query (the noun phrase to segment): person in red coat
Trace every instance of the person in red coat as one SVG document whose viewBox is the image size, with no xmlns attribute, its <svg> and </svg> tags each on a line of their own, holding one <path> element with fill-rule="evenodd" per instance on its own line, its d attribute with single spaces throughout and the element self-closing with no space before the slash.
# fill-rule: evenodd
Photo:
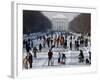
<svg viewBox="0 0 100 80">
<path fill-rule="evenodd" d="M 52 54 L 51 50 L 49 50 L 48 55 L 48 66 L 50 66 L 50 62 L 52 67 L 52 62 L 53 52 Z"/>
</svg>

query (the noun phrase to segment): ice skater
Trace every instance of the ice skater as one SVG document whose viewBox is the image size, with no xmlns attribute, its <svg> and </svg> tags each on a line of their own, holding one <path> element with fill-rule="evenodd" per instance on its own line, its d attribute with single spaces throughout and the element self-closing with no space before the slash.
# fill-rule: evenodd
<svg viewBox="0 0 100 80">
<path fill-rule="evenodd" d="M 53 44 L 53 37 L 51 37 L 50 41 L 51 43 L 51 47 Z"/>
<path fill-rule="evenodd" d="M 39 49 L 40 53 L 42 49 L 42 45 L 40 44 L 39 44 Z"/>
<path fill-rule="evenodd" d="M 75 50 L 79 50 L 79 44 L 78 40 L 75 40 Z"/>
<path fill-rule="evenodd" d="M 91 64 L 91 52 L 89 50 L 89 64 Z"/>
<path fill-rule="evenodd" d="M 49 67 L 51 63 L 51 67 L 53 65 L 52 62 L 53 52 L 50 51 L 52 50 L 49 50 L 48 55 L 48 65 Z"/>
<path fill-rule="evenodd" d="M 30 40 L 29 38 L 26 42 L 26 50 L 28 54 L 31 49 L 30 44 Z"/>
<path fill-rule="evenodd" d="M 49 48 L 50 46 L 50 37 L 47 38 L 47 44 Z"/>
<path fill-rule="evenodd" d="M 72 41 L 70 41 L 70 50 L 72 50 Z"/>
<path fill-rule="evenodd" d="M 89 46 L 88 45 L 88 39 L 85 39 L 85 47 Z"/>
<path fill-rule="evenodd" d="M 59 51 L 58 56 L 58 63 L 62 62 L 61 61 L 61 53 Z"/>
<path fill-rule="evenodd" d="M 28 69 L 28 63 L 29 65 L 28 56 L 24 56 L 26 57 L 23 59 L 23 67 L 26 69 Z"/>
<path fill-rule="evenodd" d="M 62 63 L 61 61 L 62 64 L 66 64 L 66 56 L 63 52 L 62 55 Z"/>
<path fill-rule="evenodd" d="M 79 60 L 80 63 L 84 61 L 84 57 L 82 49 L 81 51 L 80 49 Z"/>
<path fill-rule="evenodd" d="M 64 43 L 64 38 L 65 37 L 61 36 L 60 41 L 60 45 L 63 45 Z"/>
<path fill-rule="evenodd" d="M 57 47 L 58 47 L 60 40 L 60 36 L 58 36 L 57 41 Z"/>
<path fill-rule="evenodd" d="M 67 47 L 67 40 L 65 40 L 64 45 L 65 50 Z"/>
<path fill-rule="evenodd" d="M 36 47 L 33 48 L 34 58 L 37 58 L 37 54 L 38 50 Z"/>
<path fill-rule="evenodd" d="M 31 53 L 29 53 L 29 62 L 30 68 L 32 68 L 33 58 Z"/>
</svg>

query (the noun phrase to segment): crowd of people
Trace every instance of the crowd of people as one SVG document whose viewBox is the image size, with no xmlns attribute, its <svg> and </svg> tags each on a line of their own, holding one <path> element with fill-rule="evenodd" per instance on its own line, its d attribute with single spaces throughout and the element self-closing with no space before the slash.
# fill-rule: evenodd
<svg viewBox="0 0 100 80">
<path fill-rule="evenodd" d="M 59 47 L 64 49 L 67 50 L 73 50 L 78 51 L 80 52 L 78 57 L 79 61 L 79 63 L 81 63 L 85 61 L 87 65 L 88 64 L 91 64 L 91 53 L 90 51 L 88 52 L 89 56 L 90 57 L 85 60 L 83 52 L 80 48 L 80 47 L 84 47 L 88 48 L 86 47 L 91 46 L 90 35 L 86 34 L 85 35 L 81 34 L 80 35 L 69 33 L 71 34 L 67 33 L 57 32 L 55 33 L 49 33 L 41 36 L 37 35 L 35 36 L 37 36 L 36 39 L 28 38 L 29 39 L 24 39 L 23 42 L 23 48 L 25 48 L 27 54 L 24 59 L 23 61 L 24 65 L 24 66 L 26 69 L 31 68 L 32 68 L 33 58 L 37 58 L 38 55 L 36 54 L 40 52 L 41 53 L 43 49 L 46 49 L 48 57 L 48 66 L 53 65 L 54 65 L 54 62 L 52 58 L 53 56 L 53 48 L 59 48 Z M 58 63 L 61 64 L 66 64 L 66 58 L 67 60 L 66 54 L 58 51 Z"/>
</svg>

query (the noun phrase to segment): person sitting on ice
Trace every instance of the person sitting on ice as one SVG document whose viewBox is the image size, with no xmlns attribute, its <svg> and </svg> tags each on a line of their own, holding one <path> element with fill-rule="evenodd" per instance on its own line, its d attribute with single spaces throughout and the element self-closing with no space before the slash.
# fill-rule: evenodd
<svg viewBox="0 0 100 80">
<path fill-rule="evenodd" d="M 49 49 L 48 56 L 48 66 L 50 66 L 50 62 L 52 67 L 52 62 L 53 52 L 50 50 Z"/>
</svg>

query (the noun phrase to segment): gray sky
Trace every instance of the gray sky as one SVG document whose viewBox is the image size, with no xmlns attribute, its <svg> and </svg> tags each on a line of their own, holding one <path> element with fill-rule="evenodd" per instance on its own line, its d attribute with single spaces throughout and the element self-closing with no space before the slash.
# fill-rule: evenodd
<svg viewBox="0 0 100 80">
<path fill-rule="evenodd" d="M 68 20 L 69 23 L 71 21 L 81 13 L 71 13 L 67 12 L 69 13 L 65 12 L 43 12 L 45 11 L 41 12 L 42 13 L 51 20 L 52 20 L 52 18 L 58 15 L 60 15 L 61 17 L 61 15 L 66 17 Z"/>
</svg>

